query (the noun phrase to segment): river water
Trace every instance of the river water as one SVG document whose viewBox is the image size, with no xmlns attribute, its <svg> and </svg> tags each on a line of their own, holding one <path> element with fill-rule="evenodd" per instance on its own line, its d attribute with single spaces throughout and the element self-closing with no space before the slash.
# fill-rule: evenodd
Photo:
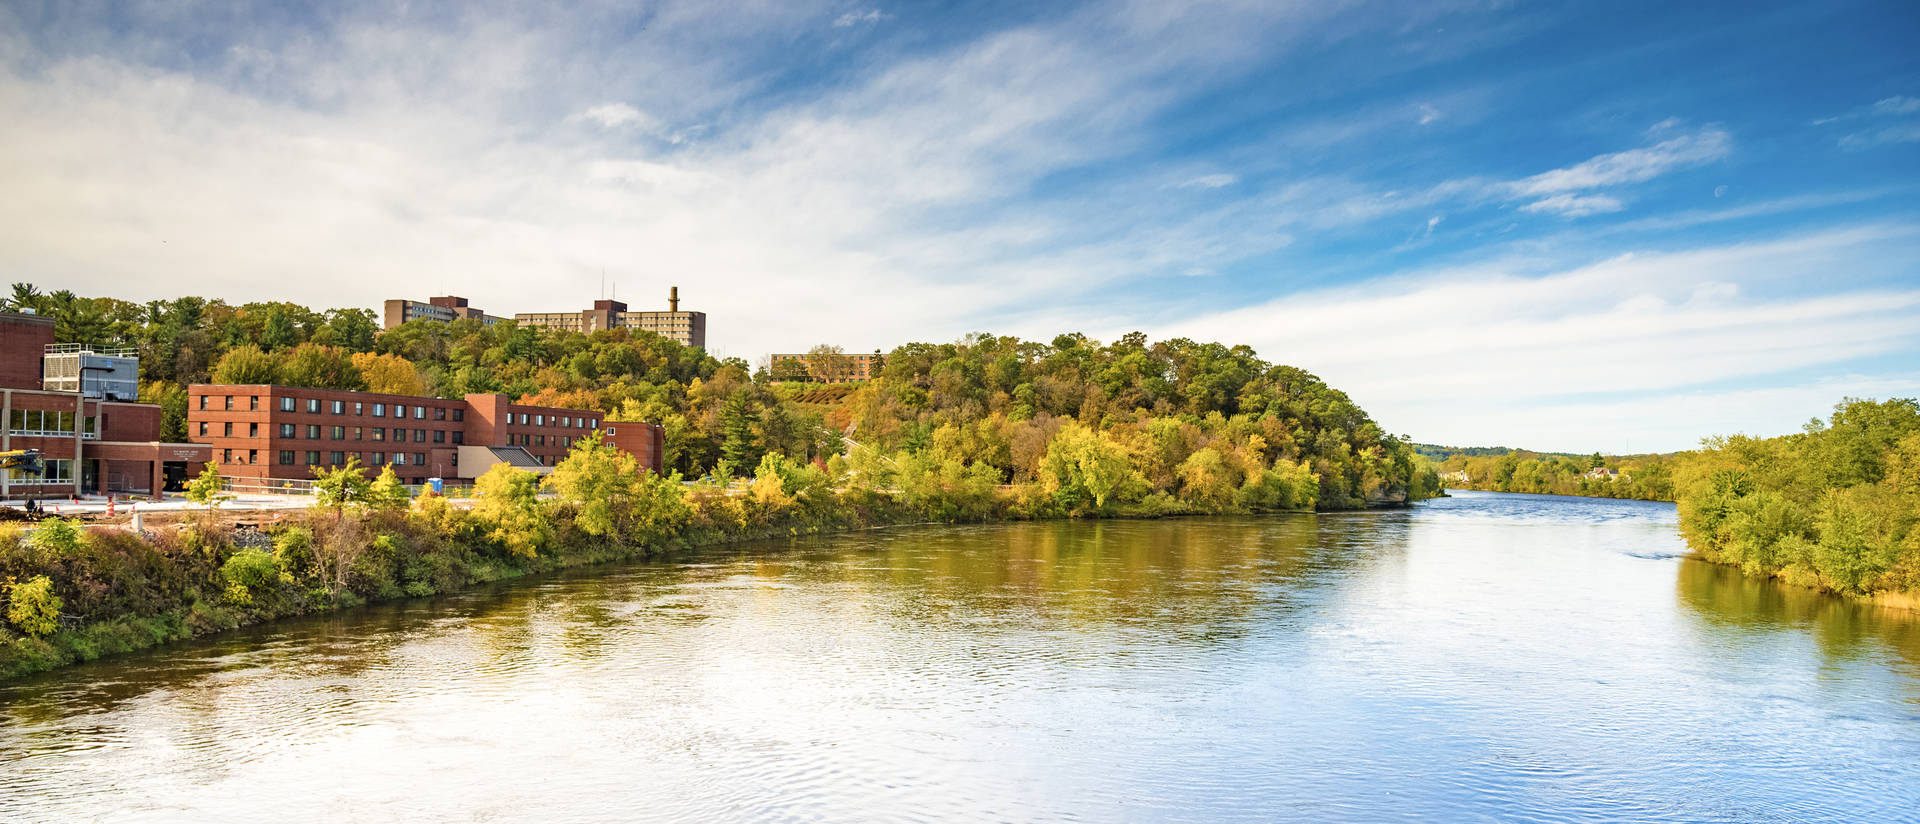
<svg viewBox="0 0 1920 824">
<path fill-rule="evenodd" d="M 0 685 L 0 821 L 1011 820 L 1168 821 L 1920 821 L 1920 617 L 1853 605 L 1685 559 L 1671 505 L 1459 492 L 1409 510 L 1376 513 L 904 529 L 712 550 L 245 631 Z"/>
</svg>

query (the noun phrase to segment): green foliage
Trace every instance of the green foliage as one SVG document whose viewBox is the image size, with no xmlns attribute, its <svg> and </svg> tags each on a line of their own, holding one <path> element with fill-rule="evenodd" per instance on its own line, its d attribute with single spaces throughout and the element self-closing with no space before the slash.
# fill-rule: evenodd
<svg viewBox="0 0 1920 824">
<path fill-rule="evenodd" d="M 27 540 L 27 546 L 42 563 L 54 563 L 79 553 L 83 545 L 82 523 L 75 520 L 52 518 L 40 522 Z"/>
<path fill-rule="evenodd" d="M 643 471 L 632 455 L 602 442 L 597 433 L 576 440 L 569 453 L 540 484 L 556 493 L 560 501 L 575 507 L 575 524 L 589 535 L 603 536 L 618 533 L 632 518 L 640 496 L 640 477 Z"/>
<path fill-rule="evenodd" d="M 534 473 L 515 468 L 505 462 L 494 465 L 475 482 L 477 499 L 472 515 L 486 525 L 486 538 L 505 548 L 515 555 L 526 558 L 536 557 L 552 531 L 551 521 L 542 516 L 538 500 L 539 478 Z"/>
<path fill-rule="evenodd" d="M 413 498 L 390 465 L 382 466 L 380 473 L 368 486 L 365 497 L 368 506 L 378 511 L 396 511 L 406 509 Z"/>
<path fill-rule="evenodd" d="M 1683 531 L 1691 545 L 1708 559 L 1739 566 L 1748 573 L 1850 594 L 1893 592 L 1920 595 L 1920 484 L 1920 404 L 1906 398 L 1882 402 L 1848 399 L 1839 404 L 1829 422 L 1814 422 L 1804 433 L 1765 440 L 1738 436 L 1709 440 L 1705 448 L 1680 460 L 1674 475 Z"/>
<path fill-rule="evenodd" d="M 8 602 L 7 615 L 9 621 L 22 632 L 31 637 L 38 637 L 50 634 L 58 628 L 58 619 L 64 604 L 61 598 L 54 593 L 52 581 L 45 575 L 37 575 L 25 582 L 11 584 L 7 589 Z"/>
<path fill-rule="evenodd" d="M 205 464 L 198 476 L 187 483 L 184 495 L 189 501 L 211 510 L 216 509 L 221 502 L 231 500 L 234 496 L 225 492 L 218 463 L 210 462 Z"/>
<path fill-rule="evenodd" d="M 346 463 L 338 468 L 311 467 L 310 471 L 315 475 L 314 488 L 317 506 L 333 509 L 338 512 L 349 506 L 366 506 L 370 504 L 370 492 L 372 484 L 366 477 L 357 455 L 351 453 Z"/>
<path fill-rule="evenodd" d="M 281 359 L 255 346 L 247 345 L 234 348 L 221 357 L 211 376 L 212 382 L 220 384 L 243 385 L 270 384 L 281 383 Z"/>
<path fill-rule="evenodd" d="M 1040 477 L 1045 488 L 1065 510 L 1072 514 L 1104 511 L 1109 501 L 1136 500 L 1148 491 L 1146 481 L 1133 466 L 1126 449 L 1104 434 L 1093 431 L 1077 423 L 1070 423 L 1054 437 L 1042 461 Z"/>
</svg>

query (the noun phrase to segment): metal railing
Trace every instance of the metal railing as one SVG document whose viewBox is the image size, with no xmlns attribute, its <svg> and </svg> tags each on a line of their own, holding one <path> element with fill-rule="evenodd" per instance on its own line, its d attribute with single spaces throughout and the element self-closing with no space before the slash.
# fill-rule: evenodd
<svg viewBox="0 0 1920 824">
<path fill-rule="evenodd" d="M 222 490 L 236 494 L 264 494 L 309 495 L 315 494 L 314 480 L 308 479 L 259 479 L 222 477 Z"/>
<path fill-rule="evenodd" d="M 91 354 L 106 357 L 138 357 L 139 351 L 137 347 L 117 347 L 113 348 L 97 347 L 86 344 L 66 343 L 64 344 L 48 344 L 43 347 L 43 352 L 48 355 L 65 354 Z"/>
</svg>

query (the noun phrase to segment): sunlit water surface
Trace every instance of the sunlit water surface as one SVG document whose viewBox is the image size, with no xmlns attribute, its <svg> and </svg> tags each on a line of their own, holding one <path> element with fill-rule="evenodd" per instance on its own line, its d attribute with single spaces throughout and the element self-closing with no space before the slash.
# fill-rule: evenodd
<svg viewBox="0 0 1920 824">
<path fill-rule="evenodd" d="M 1671 505 L 1461 492 L 1406 512 L 907 529 L 710 551 L 256 629 L 0 685 L 0 821 L 854 820 L 1517 821 L 1920 821 L 1920 620 L 1849 604 L 1684 559 Z"/>
</svg>

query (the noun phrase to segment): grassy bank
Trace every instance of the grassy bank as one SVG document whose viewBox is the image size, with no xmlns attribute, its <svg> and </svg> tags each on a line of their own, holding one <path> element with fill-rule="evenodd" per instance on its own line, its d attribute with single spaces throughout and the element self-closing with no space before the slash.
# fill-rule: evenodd
<svg viewBox="0 0 1920 824">
<path fill-rule="evenodd" d="M 768 454 L 751 478 L 729 488 L 640 473 L 631 456 L 585 438 L 545 480 L 502 464 L 478 480 L 473 509 L 457 509 L 438 496 L 409 500 L 387 473 L 370 483 L 354 468 L 321 474 L 317 506 L 261 530 L 232 528 L 209 516 L 139 534 L 120 528 L 46 520 L 30 532 L 15 524 L 0 529 L 0 679 L 291 616 L 326 612 L 370 602 L 429 596 L 477 584 L 569 567 L 650 557 L 666 550 L 908 523 L 971 522 L 1080 517 L 1138 517 L 1310 510 L 1319 502 L 1317 478 L 1298 463 L 1239 469 L 1202 458 L 1176 492 L 1153 489 L 1120 453 L 1106 454 L 1084 433 L 1070 433 L 1048 451 L 1040 482 L 1004 486 L 993 473 L 904 453 L 813 465 Z"/>
</svg>

